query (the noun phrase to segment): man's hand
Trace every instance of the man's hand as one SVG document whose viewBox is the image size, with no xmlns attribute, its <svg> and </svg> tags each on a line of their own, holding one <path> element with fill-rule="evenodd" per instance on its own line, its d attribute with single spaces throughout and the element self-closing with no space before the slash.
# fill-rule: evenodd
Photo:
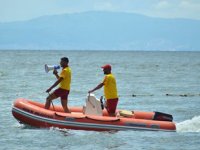
<svg viewBox="0 0 200 150">
<path fill-rule="evenodd" d="M 88 91 L 89 94 L 93 92 L 91 89 L 90 91 Z"/>
<path fill-rule="evenodd" d="M 59 74 L 58 73 L 56 69 L 54 69 L 53 74 L 55 75 Z"/>
<path fill-rule="evenodd" d="M 45 91 L 48 93 L 53 89 L 50 88 Z"/>
</svg>

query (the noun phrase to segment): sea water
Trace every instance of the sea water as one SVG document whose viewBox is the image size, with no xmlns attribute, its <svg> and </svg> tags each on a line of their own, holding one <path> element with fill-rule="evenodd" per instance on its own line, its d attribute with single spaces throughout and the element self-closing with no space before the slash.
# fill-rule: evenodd
<svg viewBox="0 0 200 150">
<path fill-rule="evenodd" d="M 23 149 L 36 150 L 40 149 L 47 150 L 64 149 L 89 150 L 95 149 L 99 150 L 106 149 L 122 150 L 133 149 L 141 149 L 160 150 L 167 149 L 196 150 L 200 149 L 200 101 L 200 52 L 157 52 L 127 51 L 60 51 L 2 50 L 0 53 L 0 140 L 0 149 L 3 150 L 25 150 Z M 72 78 L 71 91 L 69 97 L 69 106 L 84 106 L 87 92 L 103 80 L 104 75 L 100 67 L 105 64 L 112 64 L 112 73 L 116 76 L 119 96 L 119 101 L 118 108 L 129 110 L 156 111 L 172 114 L 177 127 L 177 132 L 128 131 L 108 132 L 80 131 L 54 128 L 46 129 L 40 129 L 22 125 L 17 122 L 12 115 L 11 111 L 14 100 L 21 97 L 44 103 L 47 96 L 45 92 L 56 80 L 52 72 L 45 73 L 44 64 L 54 65 L 59 64 L 61 57 L 68 57 L 70 66 L 72 70 Z M 97 97 L 103 96 L 103 89 L 94 92 Z M 53 105 L 60 105 L 60 100 L 55 100 Z"/>
</svg>

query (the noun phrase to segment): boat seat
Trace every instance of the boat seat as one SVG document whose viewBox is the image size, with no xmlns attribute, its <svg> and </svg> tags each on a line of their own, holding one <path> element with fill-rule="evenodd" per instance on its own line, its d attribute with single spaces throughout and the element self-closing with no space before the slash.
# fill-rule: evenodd
<svg viewBox="0 0 200 150">
<path fill-rule="evenodd" d="M 119 115 L 124 117 L 131 118 L 133 117 L 134 112 L 133 111 L 125 110 L 120 110 L 119 113 Z"/>
<path fill-rule="evenodd" d="M 87 98 L 86 99 L 86 106 L 83 106 L 83 111 L 85 115 L 90 115 L 103 116 L 103 112 L 101 107 L 101 103 L 99 99 L 96 98 L 94 94 L 89 94 Z"/>
</svg>

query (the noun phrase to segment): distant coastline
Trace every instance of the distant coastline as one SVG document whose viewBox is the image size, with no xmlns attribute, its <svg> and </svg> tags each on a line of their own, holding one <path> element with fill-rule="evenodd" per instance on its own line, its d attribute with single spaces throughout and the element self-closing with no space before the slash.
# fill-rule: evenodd
<svg viewBox="0 0 200 150">
<path fill-rule="evenodd" d="M 161 51 L 196 51 L 200 50 L 200 46 L 199 42 L 200 36 L 200 20 L 184 19 L 179 18 L 177 19 L 170 19 L 150 17 L 133 13 L 106 12 L 98 11 L 89 11 L 91 12 L 45 16 L 26 21 L 19 21 L 7 23 L 0 23 L 0 49 L 43 49 L 48 50 L 55 49 L 64 50 L 62 49 L 73 50 L 128 50 Z"/>
</svg>

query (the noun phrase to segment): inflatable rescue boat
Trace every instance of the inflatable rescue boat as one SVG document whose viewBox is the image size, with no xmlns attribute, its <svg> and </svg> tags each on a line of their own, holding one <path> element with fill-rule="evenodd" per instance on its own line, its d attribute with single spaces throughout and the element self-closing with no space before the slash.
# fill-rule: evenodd
<svg viewBox="0 0 200 150">
<path fill-rule="evenodd" d="M 63 112 L 62 106 L 51 106 L 48 110 L 44 108 L 44 104 L 37 102 L 21 98 L 15 100 L 13 105 L 12 112 L 13 116 L 21 123 L 30 125 L 35 127 L 46 128 L 55 127 L 68 129 L 85 130 L 101 131 L 118 130 L 139 130 L 162 131 L 176 131 L 175 123 L 172 123 L 173 119 L 172 115 L 159 112 L 148 112 L 138 111 L 116 110 L 116 116 L 112 117 L 108 115 L 107 111 L 104 108 L 102 111 L 102 105 L 101 100 L 97 99 L 92 93 L 86 99 L 86 105 L 82 107 L 68 107 L 71 113 L 67 113 Z"/>
</svg>

